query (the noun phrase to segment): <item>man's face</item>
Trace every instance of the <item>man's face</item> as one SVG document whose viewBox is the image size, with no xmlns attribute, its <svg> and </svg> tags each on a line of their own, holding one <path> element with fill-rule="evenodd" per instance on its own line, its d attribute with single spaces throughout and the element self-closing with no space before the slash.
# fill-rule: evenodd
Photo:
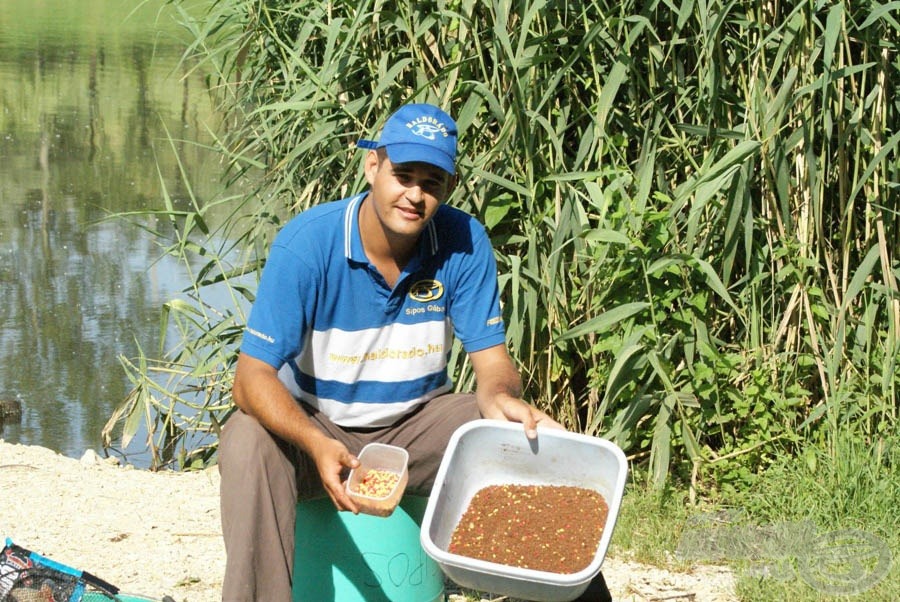
<svg viewBox="0 0 900 602">
<path fill-rule="evenodd" d="M 417 237 L 453 189 L 455 178 L 440 168 L 427 163 L 416 162 L 399 164 L 393 164 L 385 154 L 370 151 L 366 158 L 365 171 L 367 179 L 371 187 L 370 196 L 375 213 L 385 230 L 389 233 L 403 237 Z"/>
</svg>

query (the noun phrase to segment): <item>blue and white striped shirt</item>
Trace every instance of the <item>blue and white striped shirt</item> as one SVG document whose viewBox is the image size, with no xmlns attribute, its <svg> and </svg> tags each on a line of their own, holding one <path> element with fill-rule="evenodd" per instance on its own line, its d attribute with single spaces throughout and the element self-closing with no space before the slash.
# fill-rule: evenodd
<svg viewBox="0 0 900 602">
<path fill-rule="evenodd" d="M 423 232 L 416 252 L 392 290 L 365 255 L 358 227 L 358 211 L 365 194 L 314 207 L 294 218 L 278 233 L 270 251 L 240 350 L 279 369 L 279 377 L 293 395 L 325 413 L 334 423 L 348 427 L 388 426 L 423 403 L 452 389 L 446 365 L 455 333 L 468 353 L 505 343 L 504 327 L 500 313 L 496 266 L 490 242 L 482 226 L 471 215 L 442 204 Z"/>
</svg>

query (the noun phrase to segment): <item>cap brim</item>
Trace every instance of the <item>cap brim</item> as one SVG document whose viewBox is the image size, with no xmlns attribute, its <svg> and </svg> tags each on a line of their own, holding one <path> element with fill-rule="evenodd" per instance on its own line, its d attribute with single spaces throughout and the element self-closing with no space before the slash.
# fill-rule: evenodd
<svg viewBox="0 0 900 602">
<path fill-rule="evenodd" d="M 455 164 L 453 158 L 441 151 L 429 146 L 412 143 L 398 143 L 384 146 L 392 163 L 400 163 L 423 162 L 433 165 L 443 170 L 452 175 L 455 175 Z"/>
</svg>

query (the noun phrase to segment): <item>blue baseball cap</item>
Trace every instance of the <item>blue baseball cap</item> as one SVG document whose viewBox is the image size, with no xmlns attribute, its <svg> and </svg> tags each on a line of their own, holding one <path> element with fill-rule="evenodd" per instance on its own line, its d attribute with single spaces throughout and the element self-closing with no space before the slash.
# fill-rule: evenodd
<svg viewBox="0 0 900 602">
<path fill-rule="evenodd" d="M 453 119 L 446 113 L 434 105 L 426 104 L 409 104 L 400 108 L 387 120 L 378 141 L 359 140 L 356 146 L 368 149 L 385 148 L 391 163 L 424 162 L 439 167 L 453 176 L 455 172 L 455 162 L 457 147 L 457 126 Z"/>
</svg>

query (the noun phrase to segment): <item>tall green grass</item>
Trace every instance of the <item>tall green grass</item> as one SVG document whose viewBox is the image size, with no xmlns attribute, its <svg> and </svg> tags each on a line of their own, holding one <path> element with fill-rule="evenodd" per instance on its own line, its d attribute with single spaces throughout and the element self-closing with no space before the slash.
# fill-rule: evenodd
<svg viewBox="0 0 900 602">
<path fill-rule="evenodd" d="M 197 276 L 198 287 L 257 272 L 274 231 L 299 210 L 362 189 L 361 153 L 352 146 L 359 137 L 372 137 L 393 108 L 410 100 L 437 102 L 456 116 L 461 130 L 461 183 L 449 202 L 482 218 L 496 246 L 510 346 L 526 380 L 528 398 L 575 430 L 612 438 L 659 484 L 672 475 L 711 495 L 738 490 L 780 455 L 797 453 L 802 443 L 851 422 L 862 436 L 875 437 L 897 428 L 900 313 L 898 233 L 900 31 L 896 3 L 713 1 L 583 2 L 446 0 L 412 3 L 219 0 L 200 18 L 184 16 L 194 42 L 188 54 L 209 72 L 228 124 L 219 144 L 236 178 L 252 169 L 265 172 L 257 190 L 233 202 L 233 214 L 219 233 L 227 249 L 200 235 L 204 207 L 172 217 L 182 228 L 172 253 L 208 262 Z M 204 420 L 185 415 L 150 430 L 177 448 L 186 429 L 218 423 L 229 406 L 228 380 L 243 317 L 239 310 L 170 306 L 166 317 L 186 324 L 177 357 L 141 358 L 131 366 L 136 391 L 117 417 L 131 426 L 154 407 L 170 417 L 172 391 L 152 388 L 145 374 L 175 362 L 191 387 L 203 392 Z M 460 388 L 472 386 L 472 371 L 456 349 L 453 372 Z M 253 286 L 241 286 L 234 293 L 252 301 Z"/>
<path fill-rule="evenodd" d="M 608 553 L 647 564 L 660 565 L 674 572 L 692 572 L 697 564 L 723 565 L 734 572 L 736 597 L 744 602 L 840 600 L 892 601 L 900 598 L 900 565 L 896 561 L 900 543 L 900 517 L 895 510 L 900 502 L 900 440 L 896 435 L 867 440 L 857 432 L 843 428 L 827 434 L 824 441 L 806 441 L 796 456 L 784 454 L 756 479 L 753 487 L 742 489 L 724 502 L 691 504 L 686 498 L 688 492 L 679 487 L 650 488 L 638 473 L 631 476 Z"/>
<path fill-rule="evenodd" d="M 797 542 L 784 541 L 784 548 L 770 558 L 759 559 L 756 564 L 781 560 L 789 571 L 778 578 L 763 579 L 744 562 L 734 563 L 740 570 L 737 590 L 742 600 L 755 601 L 789 599 L 801 602 L 828 599 L 861 599 L 886 602 L 900 598 L 900 565 L 896 561 L 900 548 L 900 517 L 896 512 L 900 499 L 900 439 L 896 434 L 868 439 L 846 428 L 841 428 L 829 433 L 823 445 L 806 444 L 797 459 L 779 458 L 753 488 L 740 493 L 733 500 L 759 525 L 798 524 L 803 521 L 815 527 L 819 543 L 805 547 Z M 820 543 L 835 533 L 851 534 L 845 549 Z M 812 565 L 812 582 L 801 578 L 800 570 L 804 563 Z"/>
</svg>

